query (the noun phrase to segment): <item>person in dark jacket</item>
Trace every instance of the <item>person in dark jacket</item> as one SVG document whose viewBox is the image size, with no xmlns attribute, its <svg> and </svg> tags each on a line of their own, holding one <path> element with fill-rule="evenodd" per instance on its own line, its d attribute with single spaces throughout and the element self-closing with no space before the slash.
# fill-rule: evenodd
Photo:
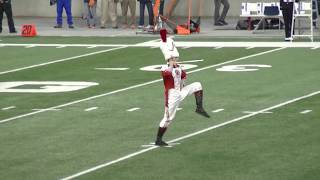
<svg viewBox="0 0 320 180">
<path fill-rule="evenodd" d="M 292 33 L 294 30 L 292 28 L 294 8 L 294 2 L 298 2 L 298 0 L 280 0 L 280 10 L 282 10 L 283 17 L 284 21 L 285 29 L 285 41 L 291 41 L 293 40 Z"/>
<path fill-rule="evenodd" d="M 3 15 L 4 11 L 7 17 L 9 29 L 10 34 L 11 33 L 15 33 L 17 32 L 14 25 L 12 9 L 11 2 L 11 0 L 0 0 L 0 33 L 2 33 L 2 25 Z"/>
</svg>

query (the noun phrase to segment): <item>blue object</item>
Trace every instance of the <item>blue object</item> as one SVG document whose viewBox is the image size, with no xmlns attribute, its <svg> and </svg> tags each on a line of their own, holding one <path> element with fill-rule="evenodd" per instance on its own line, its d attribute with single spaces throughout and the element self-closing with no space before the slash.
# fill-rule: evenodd
<svg viewBox="0 0 320 180">
<path fill-rule="evenodd" d="M 63 8 L 65 9 L 67 16 L 67 21 L 68 25 L 72 25 L 73 24 L 71 8 L 71 0 L 57 0 L 57 23 L 58 25 L 62 25 L 63 21 L 62 23 L 62 18 Z"/>
<path fill-rule="evenodd" d="M 266 6 L 264 9 L 264 15 L 269 16 L 275 16 L 279 15 L 279 10 L 278 6 Z"/>
</svg>

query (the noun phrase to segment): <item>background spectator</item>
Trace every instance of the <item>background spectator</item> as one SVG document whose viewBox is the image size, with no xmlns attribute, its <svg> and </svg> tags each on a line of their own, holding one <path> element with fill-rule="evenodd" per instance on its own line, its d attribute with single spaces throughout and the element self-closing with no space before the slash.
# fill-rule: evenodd
<svg viewBox="0 0 320 180">
<path fill-rule="evenodd" d="M 215 5 L 214 18 L 214 25 L 219 26 L 227 25 L 228 24 L 225 20 L 225 18 L 227 14 L 230 7 L 228 0 L 214 0 Z M 220 8 L 222 3 L 224 5 L 223 10 L 221 14 L 220 13 Z"/>
<path fill-rule="evenodd" d="M 159 14 L 163 16 L 164 14 L 164 6 L 165 0 L 161 0 L 160 3 L 160 5 Z"/>
<path fill-rule="evenodd" d="M 123 20 L 123 27 L 126 28 L 129 24 L 127 16 L 128 14 L 128 8 L 130 8 L 131 20 L 130 26 L 133 30 L 135 27 L 135 20 L 136 16 L 135 18 L 136 6 L 136 1 L 134 0 L 122 0 L 121 4 Z"/>
<path fill-rule="evenodd" d="M 56 26 L 55 24 L 54 28 L 62 28 L 63 21 L 62 19 L 63 7 L 65 10 L 67 15 L 67 19 L 68 27 L 70 28 L 74 28 L 73 24 L 71 8 L 71 0 L 57 0 L 57 13 Z"/>
<path fill-rule="evenodd" d="M 110 17 L 112 25 L 112 28 L 116 29 L 117 27 L 118 29 L 117 22 L 116 6 L 116 2 L 119 2 L 115 0 L 102 0 L 101 15 L 101 28 L 104 29 L 106 28 L 106 23 L 109 17 Z"/>
<path fill-rule="evenodd" d="M 147 28 L 152 28 L 154 24 L 153 19 L 154 19 L 153 15 L 153 11 L 152 4 L 151 0 L 138 0 L 140 3 L 140 16 L 138 29 L 139 27 L 140 29 L 144 28 L 144 18 L 145 6 L 147 6 L 148 13 L 149 17 L 149 26 L 148 24 Z"/>
<path fill-rule="evenodd" d="M 9 29 L 10 34 L 11 33 L 16 33 L 16 30 L 14 24 L 12 11 L 11 0 L 0 0 L 0 33 L 2 33 L 2 25 L 3 15 L 4 11 L 7 17 Z"/>
<path fill-rule="evenodd" d="M 85 6 L 87 17 L 87 22 L 88 28 L 95 28 L 97 23 L 97 17 L 96 12 L 97 4 L 97 0 L 84 0 Z"/>
</svg>

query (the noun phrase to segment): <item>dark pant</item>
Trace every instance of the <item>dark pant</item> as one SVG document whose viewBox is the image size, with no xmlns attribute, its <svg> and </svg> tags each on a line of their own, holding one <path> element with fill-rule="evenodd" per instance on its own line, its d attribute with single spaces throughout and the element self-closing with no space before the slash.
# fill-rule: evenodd
<svg viewBox="0 0 320 180">
<path fill-rule="evenodd" d="M 13 19 L 11 3 L 2 3 L 4 4 L 0 4 L 0 32 L 2 32 L 2 24 L 3 16 L 3 12 L 5 12 L 7 17 L 9 29 L 10 32 L 14 32 L 16 31 L 15 28 Z"/>
<path fill-rule="evenodd" d="M 292 27 L 293 11 L 293 2 L 287 2 L 289 3 L 284 3 L 282 7 L 283 19 L 284 19 L 285 31 L 285 36 L 286 38 L 290 38 L 291 36 Z"/>
<path fill-rule="evenodd" d="M 73 23 L 72 19 L 71 6 L 71 0 L 57 0 L 57 23 L 58 25 L 62 25 L 62 18 L 63 8 L 65 9 L 67 16 L 67 23 L 70 25 L 74 24 Z"/>
<path fill-rule="evenodd" d="M 153 10 L 152 5 L 150 0 L 140 0 L 140 16 L 139 25 L 142 26 L 144 25 L 144 18 L 145 6 L 147 6 L 148 13 L 149 17 L 149 25 L 154 25 L 153 18 Z"/>
<path fill-rule="evenodd" d="M 160 4 L 160 9 L 159 12 L 160 10 L 159 14 L 161 15 L 165 15 L 163 14 L 164 12 L 164 6 L 165 0 L 162 0 Z"/>
<path fill-rule="evenodd" d="M 219 21 L 224 21 L 230 7 L 228 0 L 214 0 L 215 6 L 214 18 L 214 22 L 217 23 Z M 220 8 L 222 3 L 224 5 L 223 10 L 221 14 L 220 13 Z"/>
</svg>

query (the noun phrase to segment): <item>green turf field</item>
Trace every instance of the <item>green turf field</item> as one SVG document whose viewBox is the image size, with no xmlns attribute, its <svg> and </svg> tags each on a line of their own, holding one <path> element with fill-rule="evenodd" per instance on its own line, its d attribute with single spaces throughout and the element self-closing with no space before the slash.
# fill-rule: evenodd
<svg viewBox="0 0 320 180">
<path fill-rule="evenodd" d="M 165 136 L 165 140 L 175 144 L 171 147 L 158 148 L 149 144 L 154 140 L 164 109 L 162 80 L 157 69 L 165 63 L 159 48 L 130 46 L 156 40 L 151 37 L 137 38 L 57 38 L 59 37 L 27 39 L 7 37 L 0 43 L 51 44 L 60 44 L 56 47 L 0 46 L 0 179 L 30 179 L 34 180 L 71 178 L 80 179 L 112 179 L 116 180 L 123 179 L 145 180 L 158 179 L 226 179 L 255 180 L 302 179 L 315 180 L 320 178 L 320 133 L 318 129 L 320 125 L 320 72 L 319 49 L 306 48 L 236 47 L 201 47 L 179 48 L 181 62 L 187 69 L 189 82 L 200 81 L 204 87 L 205 107 L 212 117 L 208 120 L 194 113 L 195 106 L 194 97 L 189 97 L 181 104 L 181 108 Z M 79 85 L 82 89 L 65 92 L 43 92 L 47 89 L 55 91 L 61 82 L 67 82 L 69 88 L 78 87 L 69 82 L 88 82 L 97 84 L 90 86 Z M 113 46 L 107 47 L 86 47 L 62 46 L 65 44 L 108 44 Z M 192 39 L 179 37 L 176 41 L 210 41 L 210 39 Z M 147 71 L 140 68 L 156 65 L 154 71 Z M 23 82 L 5 88 L 8 82 Z M 124 68 L 123 70 L 107 69 L 102 68 Z M 245 71 L 249 69 L 257 69 L 254 71 Z M 11 90 L 21 92 L 7 92 Z"/>
</svg>

